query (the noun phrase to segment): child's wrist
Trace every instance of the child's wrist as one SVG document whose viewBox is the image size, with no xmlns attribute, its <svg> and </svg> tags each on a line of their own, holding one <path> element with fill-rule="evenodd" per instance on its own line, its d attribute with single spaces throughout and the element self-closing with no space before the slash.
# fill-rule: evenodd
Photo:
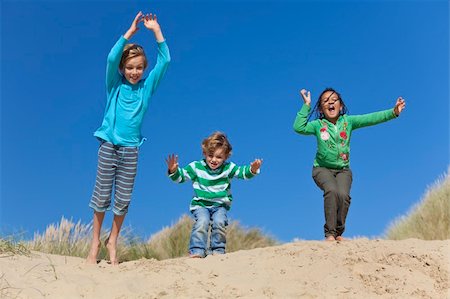
<svg viewBox="0 0 450 299">
<path fill-rule="evenodd" d="M 165 40 L 163 35 L 161 31 L 155 32 L 157 31 L 154 31 L 154 35 L 157 42 L 160 43 L 164 42 Z"/>
<path fill-rule="evenodd" d="M 250 171 L 252 175 L 257 175 L 258 174 L 258 170 L 260 169 L 253 170 L 250 166 Z"/>
</svg>

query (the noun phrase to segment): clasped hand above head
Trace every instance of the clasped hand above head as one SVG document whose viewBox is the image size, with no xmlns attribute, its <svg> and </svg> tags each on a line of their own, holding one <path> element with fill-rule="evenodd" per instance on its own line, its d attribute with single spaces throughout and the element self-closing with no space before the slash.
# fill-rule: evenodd
<svg viewBox="0 0 450 299">
<path fill-rule="evenodd" d="M 149 13 L 145 14 L 141 11 L 139 11 L 132 22 L 129 29 L 127 31 L 124 35 L 125 38 L 129 40 L 139 29 L 138 24 L 143 21 L 145 27 L 150 30 L 154 32 L 156 40 L 159 42 L 165 41 L 159 24 L 157 18 L 156 14 Z"/>
</svg>

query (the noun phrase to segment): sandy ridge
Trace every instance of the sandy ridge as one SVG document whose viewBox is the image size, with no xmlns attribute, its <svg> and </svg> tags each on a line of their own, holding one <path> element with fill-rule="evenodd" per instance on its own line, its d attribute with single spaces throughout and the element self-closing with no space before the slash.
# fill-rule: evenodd
<svg viewBox="0 0 450 299">
<path fill-rule="evenodd" d="M 399 241 L 358 239 L 344 242 L 302 241 L 271 247 L 235 252 L 220 256 L 209 256 L 204 259 L 179 258 L 161 261 L 144 259 L 123 263 L 114 268 L 103 260 L 97 265 L 85 265 L 84 259 L 33 252 L 32 257 L 0 255 L 0 298 L 434 298 L 450 298 L 450 241 L 426 241 L 414 239 Z"/>
</svg>

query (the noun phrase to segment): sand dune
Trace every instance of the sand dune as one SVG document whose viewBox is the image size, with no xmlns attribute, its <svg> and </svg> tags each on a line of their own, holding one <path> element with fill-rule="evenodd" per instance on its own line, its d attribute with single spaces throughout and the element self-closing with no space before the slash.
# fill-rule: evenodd
<svg viewBox="0 0 450 299">
<path fill-rule="evenodd" d="M 450 241 L 425 241 L 413 239 L 398 241 L 358 239 L 344 242 L 302 241 L 266 248 L 235 252 L 220 256 L 209 256 L 204 259 L 181 258 L 161 261 L 145 259 L 122 263 L 115 268 L 103 260 L 97 265 L 85 265 L 84 259 L 33 252 L 32 257 L 0 255 L 0 298 L 7 298 L 450 298 L 449 284 L 450 258 Z"/>
</svg>

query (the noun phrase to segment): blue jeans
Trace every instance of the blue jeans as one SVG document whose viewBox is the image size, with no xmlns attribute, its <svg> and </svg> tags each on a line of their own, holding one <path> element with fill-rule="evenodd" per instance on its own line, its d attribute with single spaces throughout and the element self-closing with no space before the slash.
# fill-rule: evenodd
<svg viewBox="0 0 450 299">
<path fill-rule="evenodd" d="M 213 207 L 207 208 L 201 207 L 191 211 L 195 221 L 194 225 L 191 232 L 189 253 L 192 255 L 198 255 L 204 258 L 209 252 L 207 245 L 209 228 L 212 220 L 210 244 L 210 251 L 214 254 L 225 254 L 226 238 L 226 228 L 228 224 L 227 211 L 225 207 Z"/>
</svg>

